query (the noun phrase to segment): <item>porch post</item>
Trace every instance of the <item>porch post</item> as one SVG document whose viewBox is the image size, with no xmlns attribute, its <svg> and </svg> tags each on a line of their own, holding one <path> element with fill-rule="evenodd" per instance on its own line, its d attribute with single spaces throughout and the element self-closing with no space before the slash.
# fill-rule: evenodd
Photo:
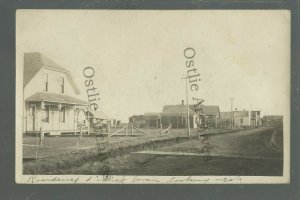
<svg viewBox="0 0 300 200">
<path fill-rule="evenodd" d="M 40 128 L 39 141 L 39 145 L 42 145 L 43 143 L 44 134 L 43 129 L 45 115 L 44 117 L 44 110 L 46 109 L 45 104 L 44 102 L 41 102 L 41 108 L 40 123 Z M 50 117 L 50 116 L 49 116 L 48 121 Z M 48 114 L 50 115 L 50 113 Z"/>
<path fill-rule="evenodd" d="M 25 102 L 25 132 L 29 131 L 27 130 L 28 128 L 28 113 L 29 105 L 28 107 L 29 104 Z"/>
<path fill-rule="evenodd" d="M 73 126 L 74 130 L 78 130 L 76 128 L 76 118 L 77 106 L 76 105 L 73 107 L 74 111 L 74 117 L 73 121 L 74 125 Z"/>
<path fill-rule="evenodd" d="M 50 122 L 50 116 L 51 114 L 51 118 L 52 130 L 54 130 L 54 113 L 55 112 L 51 111 L 51 105 L 49 105 L 49 124 Z"/>
<path fill-rule="evenodd" d="M 58 106 L 59 114 L 59 132 L 61 129 L 61 120 L 60 122 L 61 118 L 61 112 L 60 112 L 62 107 L 60 102 Z"/>
</svg>

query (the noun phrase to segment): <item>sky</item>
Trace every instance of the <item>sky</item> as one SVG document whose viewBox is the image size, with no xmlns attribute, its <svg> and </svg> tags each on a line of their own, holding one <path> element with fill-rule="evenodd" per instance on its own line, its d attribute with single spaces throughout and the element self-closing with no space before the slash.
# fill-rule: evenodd
<svg viewBox="0 0 300 200">
<path fill-rule="evenodd" d="M 16 39 L 17 59 L 23 59 L 23 54 L 27 52 L 40 52 L 72 72 L 81 92 L 80 98 L 87 100 L 87 88 L 84 83 L 86 79 L 83 74 L 83 69 L 88 66 L 95 68 L 95 76 L 93 80 L 100 95 L 99 105 L 102 111 L 111 117 L 126 122 L 129 116 L 149 112 L 161 112 L 163 105 L 172 104 L 180 104 L 182 99 L 186 101 L 186 87 L 184 78 L 188 69 L 185 65 L 184 49 L 191 47 L 196 53 L 193 59 L 201 78 L 198 91 L 189 91 L 189 103 L 193 104 L 192 97 L 205 99 L 204 105 L 219 105 L 221 111 L 230 111 L 231 107 L 230 97 L 234 97 L 233 106 L 239 110 L 246 109 L 261 110 L 263 115 L 272 114 L 289 115 L 290 87 L 290 12 L 283 10 L 242 10 L 196 10 L 182 11 L 91 10 L 17 10 Z"/>
</svg>

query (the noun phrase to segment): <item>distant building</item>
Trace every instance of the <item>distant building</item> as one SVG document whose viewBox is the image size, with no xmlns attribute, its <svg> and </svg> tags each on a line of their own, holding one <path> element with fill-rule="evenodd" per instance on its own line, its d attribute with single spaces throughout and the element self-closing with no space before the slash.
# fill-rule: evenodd
<svg viewBox="0 0 300 200">
<path fill-rule="evenodd" d="M 214 128 L 219 127 L 220 112 L 219 107 L 220 106 L 211 106 L 203 105 L 202 108 L 202 114 L 204 117 L 204 122 L 209 126 L 207 127 L 212 127 Z"/>
<path fill-rule="evenodd" d="M 139 128 L 160 128 L 160 123 L 162 126 L 162 128 L 166 128 L 172 125 L 172 128 L 188 128 L 187 120 L 188 113 L 189 115 L 190 128 L 197 128 L 197 116 L 199 115 L 203 116 L 203 121 L 201 122 L 203 125 L 206 124 L 210 127 L 218 127 L 218 122 L 220 118 L 220 113 L 219 106 L 209 106 L 203 105 L 200 110 L 193 105 L 189 105 L 189 107 L 182 102 L 181 104 L 173 105 L 163 105 L 163 111 L 159 113 L 160 112 L 152 113 L 146 113 L 143 115 L 134 115 L 129 118 L 129 122 L 133 124 Z"/>
<path fill-rule="evenodd" d="M 263 125 L 261 123 L 261 118 L 260 114 L 261 116 L 261 111 L 250 111 L 251 115 L 250 127 L 251 126 L 259 126 Z"/>
<path fill-rule="evenodd" d="M 192 105 L 188 107 L 189 106 L 185 105 L 183 103 L 179 105 L 166 105 L 163 107 L 163 111 L 164 112 L 160 113 L 162 126 L 164 128 L 169 127 L 167 126 L 172 125 L 172 128 L 186 128 L 188 127 L 187 123 L 188 111 L 189 108 L 189 116 L 190 128 L 197 128 L 196 119 L 197 114 L 194 110 Z"/>
<path fill-rule="evenodd" d="M 131 123 L 138 128 L 160 128 L 160 122 L 161 118 L 160 113 L 146 113 L 143 115 L 134 115 L 130 117 L 129 118 L 129 123 Z"/>
<path fill-rule="evenodd" d="M 235 127 L 237 127 L 250 126 L 249 115 L 249 111 L 234 111 L 233 114 L 233 123 Z"/>
<path fill-rule="evenodd" d="M 262 125 L 265 126 L 281 125 L 283 124 L 283 116 L 281 115 L 265 115 L 264 117 L 263 115 L 262 121 Z"/>
<path fill-rule="evenodd" d="M 234 112 L 233 110 L 233 125 L 236 127 L 253 126 L 260 126 L 261 124 L 260 111 L 245 111 L 247 110 L 239 111 L 235 110 Z M 224 118 L 224 115 L 223 116 Z"/>
<path fill-rule="evenodd" d="M 213 106 L 201 105 L 200 107 L 196 107 L 193 105 L 189 105 L 189 107 L 183 103 L 185 102 L 183 100 L 182 103 L 178 105 L 167 105 L 163 106 L 163 112 L 159 115 L 161 115 L 161 122 L 163 127 L 167 127 L 171 123 L 173 128 L 187 128 L 187 123 L 188 107 L 189 109 L 189 116 L 190 128 L 197 128 L 198 124 L 197 123 L 197 115 L 201 115 L 203 120 L 200 122 L 200 126 L 206 124 L 210 127 L 218 127 L 218 121 L 220 117 L 220 113 L 219 106 Z"/>
<path fill-rule="evenodd" d="M 145 126 L 148 128 L 160 128 L 161 118 L 160 113 L 146 113 L 144 114 L 145 118 Z"/>
<path fill-rule="evenodd" d="M 146 119 L 144 115 L 134 115 L 130 117 L 129 118 L 129 123 L 130 123 L 139 128 L 145 128 L 146 126 Z"/>
</svg>

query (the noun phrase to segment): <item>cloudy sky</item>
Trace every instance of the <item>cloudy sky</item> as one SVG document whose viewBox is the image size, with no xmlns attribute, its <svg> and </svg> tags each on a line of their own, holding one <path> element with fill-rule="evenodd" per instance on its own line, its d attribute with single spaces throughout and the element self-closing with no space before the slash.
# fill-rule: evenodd
<svg viewBox="0 0 300 200">
<path fill-rule="evenodd" d="M 192 97 L 203 98 L 206 105 L 219 105 L 222 111 L 230 111 L 230 97 L 234 98 L 234 108 L 243 109 L 259 109 L 264 114 L 279 114 L 288 115 L 289 109 L 290 87 L 290 15 L 288 11 L 203 11 L 112 11 L 104 10 L 100 11 L 60 10 L 18 10 L 17 15 L 17 59 L 22 60 L 24 52 L 40 52 L 72 72 L 81 90 L 81 98 L 87 99 L 86 90 L 84 83 L 83 69 L 87 66 L 93 66 L 96 72 L 94 80 L 101 99 L 98 103 L 103 111 L 112 117 L 127 121 L 130 115 L 148 112 L 160 112 L 164 104 L 179 104 L 185 97 L 185 80 L 181 78 L 186 75 L 187 69 L 185 65 L 184 49 L 191 47 L 197 52 L 194 58 L 195 66 L 201 74 L 201 80 L 198 91 L 189 93 L 190 103 L 193 103 Z M 22 65 L 16 68 L 21 69 Z"/>
</svg>

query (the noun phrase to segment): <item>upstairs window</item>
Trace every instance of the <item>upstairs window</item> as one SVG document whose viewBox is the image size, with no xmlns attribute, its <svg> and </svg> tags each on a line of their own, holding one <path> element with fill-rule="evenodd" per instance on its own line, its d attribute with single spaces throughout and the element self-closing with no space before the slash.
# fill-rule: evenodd
<svg viewBox="0 0 300 200">
<path fill-rule="evenodd" d="M 65 78 L 61 77 L 59 79 L 59 84 L 60 92 L 63 93 L 64 93 L 64 79 Z"/>
<path fill-rule="evenodd" d="M 46 74 L 43 74 L 42 81 L 43 81 L 43 85 L 42 88 L 43 86 L 43 91 L 46 91 L 47 93 L 48 89 L 48 74 L 44 73 Z"/>
</svg>

